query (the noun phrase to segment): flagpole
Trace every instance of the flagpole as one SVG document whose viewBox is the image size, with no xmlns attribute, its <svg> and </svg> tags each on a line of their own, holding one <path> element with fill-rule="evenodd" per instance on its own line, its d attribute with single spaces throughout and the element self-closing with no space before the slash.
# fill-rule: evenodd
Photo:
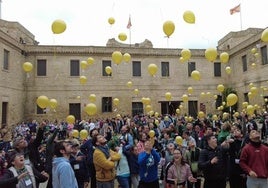
<svg viewBox="0 0 268 188">
<path fill-rule="evenodd" d="M 131 48 L 131 28 L 129 28 L 129 44 Z"/>
</svg>

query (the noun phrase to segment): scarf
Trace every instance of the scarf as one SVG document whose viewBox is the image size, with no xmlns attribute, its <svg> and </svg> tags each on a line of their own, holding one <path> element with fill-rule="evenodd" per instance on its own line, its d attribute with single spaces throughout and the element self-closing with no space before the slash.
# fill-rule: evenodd
<svg viewBox="0 0 268 188">
<path fill-rule="evenodd" d="M 102 151 L 105 155 L 107 159 L 111 156 L 110 155 L 109 149 L 107 145 L 103 145 L 105 146 L 96 146 L 96 148 Z"/>
</svg>

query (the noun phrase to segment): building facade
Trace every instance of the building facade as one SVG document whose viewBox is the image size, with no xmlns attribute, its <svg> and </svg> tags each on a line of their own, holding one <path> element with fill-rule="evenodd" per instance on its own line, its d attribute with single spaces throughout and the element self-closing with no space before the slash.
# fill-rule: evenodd
<svg viewBox="0 0 268 188">
<path fill-rule="evenodd" d="M 2 65 L 0 84 L 0 104 L 1 126 L 14 125 L 22 121 L 35 119 L 64 120 L 69 115 L 74 115 L 77 120 L 96 118 L 114 117 L 118 114 L 125 115 L 132 115 L 143 113 L 176 114 L 177 108 L 183 114 L 196 117 L 199 111 L 203 111 L 207 114 L 221 114 L 218 108 L 222 93 L 216 90 L 218 85 L 222 84 L 227 88 L 233 88 L 238 94 L 238 110 L 242 110 L 242 103 L 246 101 L 261 108 L 266 108 L 265 103 L 266 92 L 268 85 L 267 44 L 261 42 L 260 37 L 263 29 L 250 28 L 239 32 L 231 32 L 221 39 L 218 43 L 217 49 L 218 53 L 227 52 L 230 58 L 228 64 L 221 63 L 219 57 L 213 62 L 209 62 L 205 57 L 205 49 L 191 49 L 191 57 L 189 61 L 183 63 L 179 62 L 181 49 L 154 48 L 150 41 L 146 40 L 142 43 L 130 45 L 122 44 L 113 39 L 108 40 L 106 46 L 71 46 L 39 45 L 32 34 L 19 23 L 0 20 L 0 54 Z M 56 99 L 58 105 L 54 110 L 49 107 L 42 109 L 37 106 L 36 99 L 43 95 L 51 99 Z M 122 54 L 128 53 L 132 56 L 130 61 L 116 64 L 112 59 L 112 53 L 119 50 Z M 93 115 L 86 113 L 84 109 L 90 102 L 88 97 L 94 93 L 97 99 L 93 102 L 97 108 L 97 113 Z M 249 85 L 253 85 L 258 88 L 258 95 L 248 98 Z M 33 70 L 27 73 L 22 68 L 24 62 L 32 62 Z M 158 71 L 153 77 L 148 71 L 149 64 L 156 64 Z M 194 70 L 199 70 L 201 77 L 199 81 L 193 79 L 190 74 Z M 81 66 L 83 61 L 87 61 L 90 57 L 95 61 L 86 67 Z M 107 66 L 111 66 L 112 72 L 109 76 L 105 70 Z M 150 106 L 144 104 L 143 98 L 150 98 Z M 225 69 L 228 65 L 232 71 L 227 74 Z M 170 100 L 165 96 L 168 91 L 172 95 Z M 193 87 L 193 93 L 188 93 L 188 87 Z M 120 101 L 116 106 L 113 101 L 116 98 Z M 186 102 L 182 97 L 185 93 L 188 97 Z M 87 79 L 81 81 L 80 76 Z"/>
</svg>

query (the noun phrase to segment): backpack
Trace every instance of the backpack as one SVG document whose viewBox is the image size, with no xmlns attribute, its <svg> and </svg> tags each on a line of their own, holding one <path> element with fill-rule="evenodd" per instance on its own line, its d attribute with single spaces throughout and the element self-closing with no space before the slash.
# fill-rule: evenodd
<svg viewBox="0 0 268 188">
<path fill-rule="evenodd" d="M 169 180 L 167 179 L 168 173 L 169 168 L 174 164 L 172 160 L 171 162 L 168 163 L 165 168 L 165 177 L 164 178 L 165 182 L 170 184 L 174 184 L 174 181 Z"/>
</svg>

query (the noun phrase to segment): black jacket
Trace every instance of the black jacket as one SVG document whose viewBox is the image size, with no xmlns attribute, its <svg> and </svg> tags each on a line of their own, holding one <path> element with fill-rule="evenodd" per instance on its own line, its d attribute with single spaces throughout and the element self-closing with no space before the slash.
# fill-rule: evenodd
<svg viewBox="0 0 268 188">
<path fill-rule="evenodd" d="M 226 179 L 227 175 L 227 164 L 228 160 L 227 150 L 223 149 L 223 148 L 218 146 L 217 148 L 213 149 L 209 147 L 205 148 L 206 149 L 201 150 L 198 162 L 198 168 L 203 171 L 204 176 L 205 180 L 214 180 L 212 181 L 218 180 L 222 180 Z M 216 156 L 218 157 L 218 162 L 215 164 L 211 164 L 211 160 Z"/>
</svg>

